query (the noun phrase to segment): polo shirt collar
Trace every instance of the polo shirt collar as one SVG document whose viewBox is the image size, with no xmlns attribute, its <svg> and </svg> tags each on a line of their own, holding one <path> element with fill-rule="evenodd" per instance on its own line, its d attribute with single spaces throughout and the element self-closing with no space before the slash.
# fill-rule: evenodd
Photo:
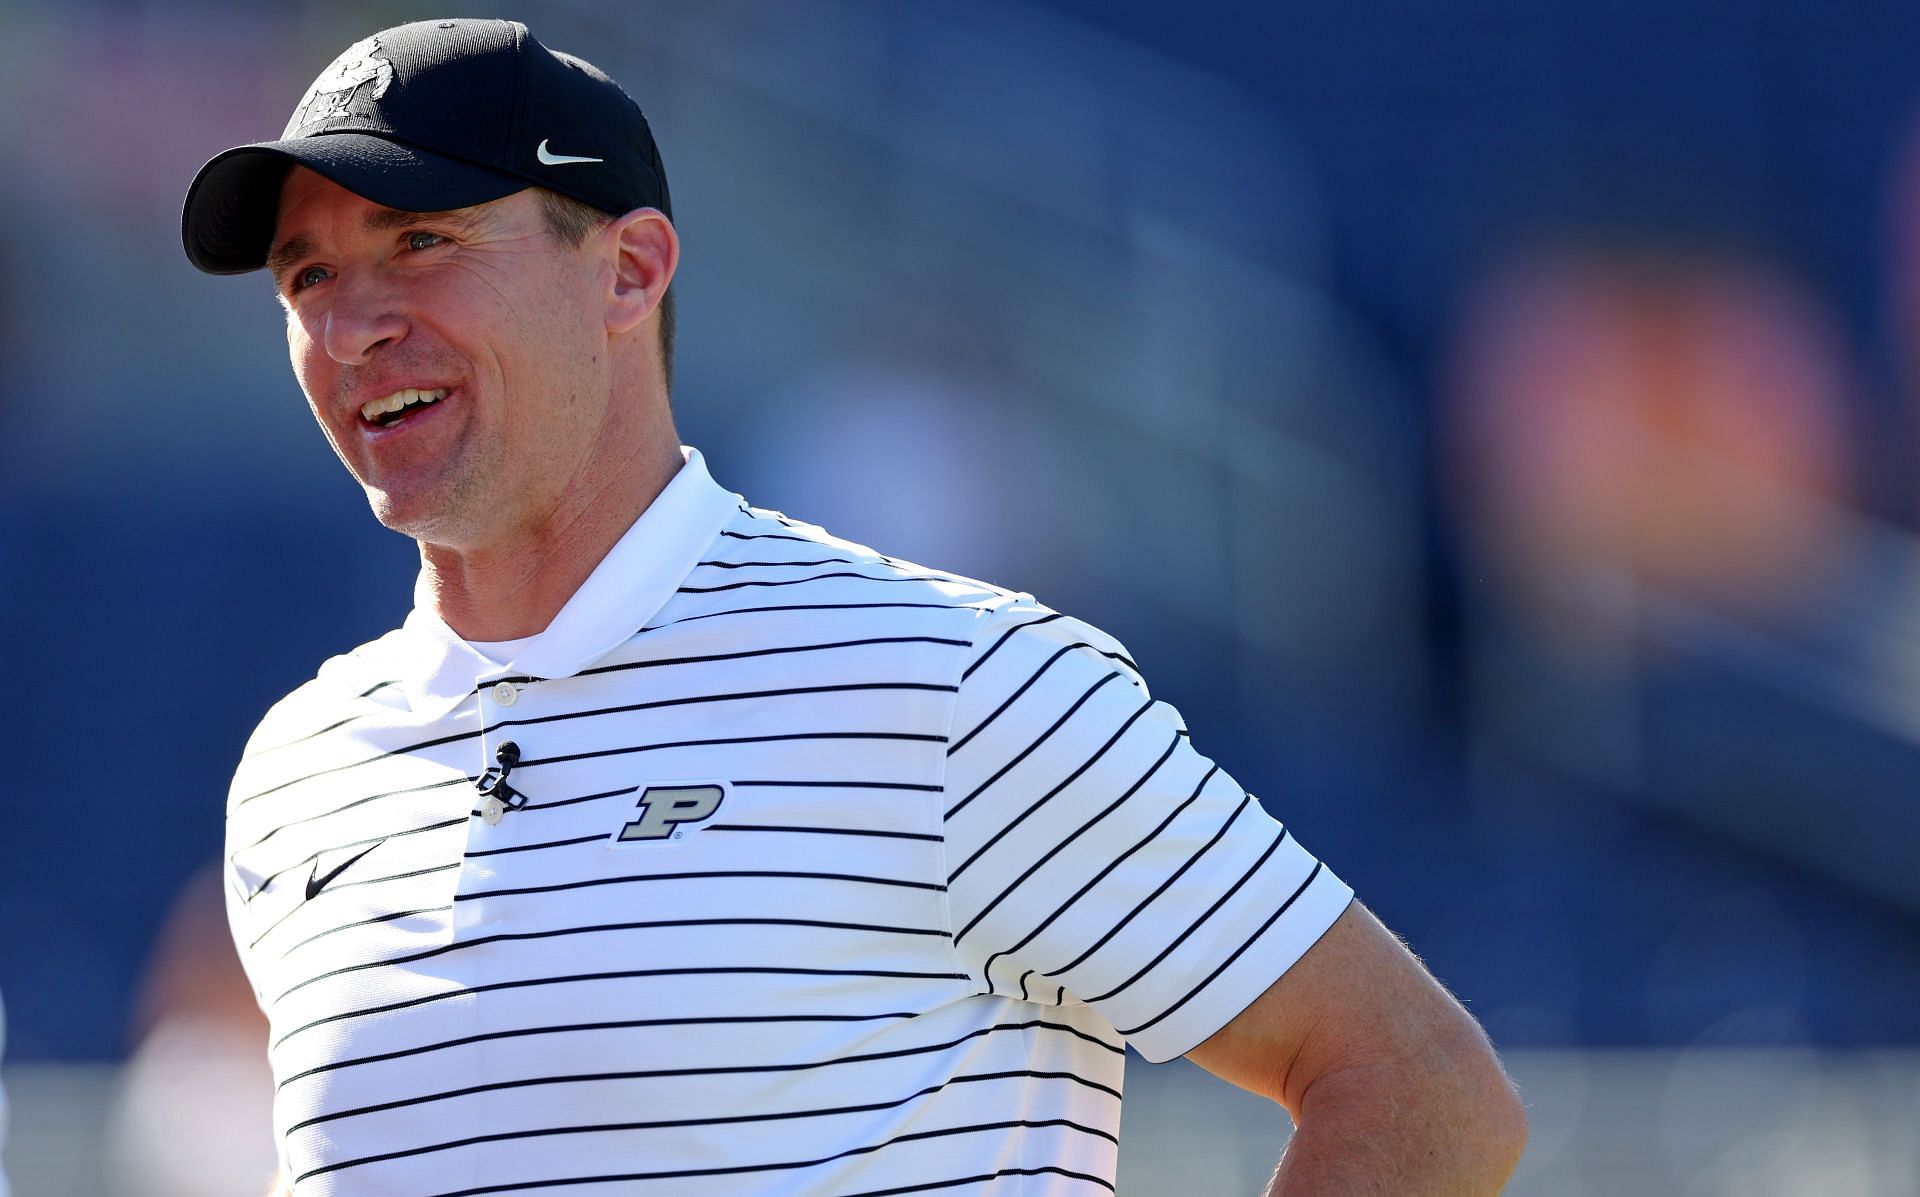
<svg viewBox="0 0 1920 1197">
<path fill-rule="evenodd" d="M 685 464 L 615 544 L 544 630 L 524 644 L 505 667 L 493 662 L 450 629 L 433 609 L 424 571 L 415 585 L 414 607 L 402 627 L 402 686 L 415 713 L 433 719 L 448 713 L 489 677 L 522 676 L 544 679 L 569 677 L 594 663 L 638 632 L 666 603 L 744 502 L 712 481 L 699 451 L 682 445 Z"/>
</svg>

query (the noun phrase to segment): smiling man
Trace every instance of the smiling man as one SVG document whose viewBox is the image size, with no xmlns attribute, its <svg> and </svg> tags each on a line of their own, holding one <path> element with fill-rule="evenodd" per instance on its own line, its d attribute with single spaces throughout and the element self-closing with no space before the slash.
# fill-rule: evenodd
<svg viewBox="0 0 1920 1197">
<path fill-rule="evenodd" d="M 1480 1028 L 1344 885 L 1190 741 L 1114 640 L 1025 596 L 883 556 L 725 492 L 675 433 L 670 408 L 673 279 L 679 254 L 663 166 L 642 113 L 608 77 L 509 22 L 452 20 L 403 25 L 356 43 L 313 83 L 281 139 L 222 153 L 193 182 L 182 225 L 188 257 L 211 273 L 270 269 L 286 311 L 291 363 L 319 424 L 383 523 L 420 544 L 414 609 L 398 630 L 331 662 L 269 713 L 249 742 L 228 802 L 228 899 L 235 940 L 271 1027 L 283 1182 L 298 1193 L 440 1197 L 538 1191 L 653 1196 L 1112 1193 L 1124 1047 L 1157 1061 L 1181 1056 L 1284 1105 L 1297 1121 L 1273 1193 L 1496 1193 L 1524 1141 L 1524 1116 Z"/>
</svg>

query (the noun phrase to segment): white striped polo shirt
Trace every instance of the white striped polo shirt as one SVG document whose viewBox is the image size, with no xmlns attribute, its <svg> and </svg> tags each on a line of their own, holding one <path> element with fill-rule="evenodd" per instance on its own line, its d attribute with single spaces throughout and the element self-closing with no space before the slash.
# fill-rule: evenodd
<svg viewBox="0 0 1920 1197">
<path fill-rule="evenodd" d="M 1180 1055 L 1230 1020 L 1308 948 L 1347 906 L 1351 892 L 1189 741 L 1176 712 L 1152 699 L 1119 643 L 1024 596 L 885 557 L 726 493 L 690 450 L 687 463 L 544 632 L 497 666 L 419 605 L 400 630 L 333 661 L 269 713 L 249 743 L 228 803 L 228 871 L 231 926 L 270 1027 L 280 1158 L 300 1196 L 443 1197 L 512 1192 L 688 1197 L 746 1194 L 1089 1194 L 1113 1191 L 1124 1044 L 1157 1061 Z"/>
</svg>

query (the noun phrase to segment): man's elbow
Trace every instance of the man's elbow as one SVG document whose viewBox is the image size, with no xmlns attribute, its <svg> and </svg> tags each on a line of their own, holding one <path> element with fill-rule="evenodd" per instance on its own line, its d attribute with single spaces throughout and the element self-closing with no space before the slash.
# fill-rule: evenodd
<svg viewBox="0 0 1920 1197">
<path fill-rule="evenodd" d="M 1528 1139 L 1529 1125 L 1525 1107 L 1515 1086 L 1488 1048 L 1494 1082 L 1488 1086 L 1486 1102 L 1490 1149 L 1503 1164 L 1508 1175 L 1517 1166 Z"/>
<path fill-rule="evenodd" d="M 1345 1067 L 1324 1073 L 1307 1092 L 1298 1116 L 1302 1130 L 1317 1122 L 1361 1151 L 1382 1151 L 1377 1171 L 1390 1192 L 1393 1184 L 1412 1184 L 1415 1176 L 1427 1177 L 1430 1193 L 1491 1194 L 1500 1191 L 1520 1160 L 1529 1133 L 1525 1108 L 1485 1034 L 1462 1009 L 1455 1018 L 1443 1019 L 1410 1037 L 1394 1037 Z"/>
<path fill-rule="evenodd" d="M 1503 1177 L 1511 1173 L 1522 1155 L 1528 1136 L 1527 1113 L 1517 1090 L 1481 1027 L 1461 1010 L 1461 1027 L 1431 1044 L 1420 1064 L 1437 1087 L 1439 1099 L 1447 1108 L 1448 1120 L 1477 1147 L 1480 1153 Z"/>
</svg>

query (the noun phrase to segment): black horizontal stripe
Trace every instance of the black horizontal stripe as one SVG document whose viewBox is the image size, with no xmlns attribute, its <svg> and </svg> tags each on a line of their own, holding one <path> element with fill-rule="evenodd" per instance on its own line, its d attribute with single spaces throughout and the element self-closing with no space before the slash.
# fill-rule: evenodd
<svg viewBox="0 0 1920 1197">
<path fill-rule="evenodd" d="M 409 954 L 344 966 L 313 975 L 281 992 L 268 1004 L 275 1004 L 301 989 L 335 977 L 378 968 L 397 967 L 496 943 L 531 941 L 610 932 L 655 930 L 691 927 L 742 926 L 771 927 L 799 927 L 916 936 L 946 936 L 945 928 L 920 928 L 796 918 L 724 918 L 714 917 L 642 921 L 585 925 L 536 931 L 504 932 L 465 939 Z"/>
<path fill-rule="evenodd" d="M 526 806 L 514 808 L 521 811 L 542 811 L 631 794 L 639 790 L 640 786 L 636 785 L 571 797 L 540 802 L 529 802 Z M 475 851 L 469 850 L 466 854 L 470 858 L 568 845 L 604 837 L 592 836 L 575 840 L 565 840 L 531 844 L 512 845 L 496 849 Z M 468 811 L 468 818 L 481 817 L 482 812 L 478 808 Z M 546 760 L 530 762 L 534 764 L 552 763 L 552 757 Z M 523 766 L 530 763 L 522 761 Z"/>
<path fill-rule="evenodd" d="M 451 998 L 472 996 L 480 993 L 582 982 L 690 975 L 775 975 L 861 977 L 887 979 L 968 981 L 964 974 L 897 970 L 843 969 L 759 966 L 728 966 L 724 967 L 647 969 L 536 977 L 488 983 L 428 994 L 387 1004 L 325 1016 L 294 1028 L 274 1040 L 270 1047 L 277 1049 L 296 1035 L 328 1024 L 371 1015 L 389 1013 Z"/>
<path fill-rule="evenodd" d="M 993 964 L 1002 957 L 1021 951 L 1041 935 L 1069 909 L 1128 860 L 1155 839 L 1195 802 L 1220 767 L 1215 763 L 1205 773 L 1188 797 L 1170 812 L 1157 826 L 1112 860 L 1046 917 L 1038 923 L 1018 942 L 987 957 L 981 969 L 981 975 L 991 987 Z M 1034 973 L 1029 969 L 1020 980 L 1022 1000 L 1027 1000 L 1026 979 Z M 965 930 L 955 940 L 964 936 Z"/>
<path fill-rule="evenodd" d="M 310 740 L 375 713 L 371 711 L 364 711 L 339 720 L 326 726 L 279 743 L 247 753 L 243 760 L 251 760 L 267 753 Z M 363 700 L 387 687 L 400 684 L 398 679 L 389 679 L 376 683 L 354 696 L 355 701 Z"/>
<path fill-rule="evenodd" d="M 774 533 L 744 533 L 728 530 L 724 530 L 719 534 L 724 537 L 741 540 L 760 540 L 764 539 L 815 544 L 821 543 L 816 538 Z"/>
<path fill-rule="evenodd" d="M 230 859 L 236 859 L 242 853 L 252 851 L 286 829 L 321 820 L 382 799 L 421 793 L 456 785 L 474 783 L 475 777 L 457 773 L 449 778 L 362 796 L 338 807 L 281 822 L 252 843 L 235 850 Z M 263 886 L 270 877 L 262 881 Z"/>
<path fill-rule="evenodd" d="M 590 717 L 680 706 L 835 693 L 886 691 L 916 691 L 953 692 L 958 688 L 949 684 L 913 682 L 871 682 L 867 683 L 842 683 L 682 696 L 621 705 L 518 719 L 503 719 L 483 731 L 488 733 L 513 727 L 533 726 Z"/>
<path fill-rule="evenodd" d="M 1057 731 L 1092 698 L 1094 694 L 1108 683 L 1123 676 L 1117 671 L 1109 673 L 1091 686 L 1037 738 L 1010 759 L 978 786 L 945 812 L 945 818 L 952 819 L 976 798 L 1016 767 Z"/>
<path fill-rule="evenodd" d="M 1074 1074 L 1019 1071 L 960 1075 L 893 1100 L 853 1105 L 707 1118 L 689 1118 L 542 1128 L 477 1135 L 347 1160 L 310 1170 L 295 1177 L 296 1183 L 315 1176 L 366 1164 L 495 1142 L 566 1135 L 750 1124 L 876 1112 L 896 1108 L 938 1092 L 949 1085 L 1018 1078 L 1050 1078 L 1082 1081 Z M 1118 1091 L 1090 1082 L 1080 1082 L 1119 1098 Z"/>
<path fill-rule="evenodd" d="M 748 561 L 732 562 L 716 560 L 704 560 L 697 563 L 695 568 L 717 568 L 721 569 L 798 567 L 815 566 L 823 564 L 857 564 L 856 558 L 831 557 L 799 561 Z"/>
<path fill-rule="evenodd" d="M 462 818 L 365 839 L 348 844 L 320 850 L 306 858 L 263 878 L 260 886 L 243 898 L 243 903 L 250 904 L 274 881 L 289 872 L 296 871 L 302 866 L 314 867 L 319 858 L 328 852 L 384 842 L 388 839 L 438 829 L 465 822 L 465 818 Z M 249 949 L 256 947 L 269 935 L 296 914 L 306 909 L 313 899 L 303 897 L 302 901 L 292 906 L 248 944 Z M 351 883 L 338 883 L 327 886 L 329 890 L 345 888 Z"/>
<path fill-rule="evenodd" d="M 374 885 L 454 870 L 461 867 L 459 862 L 448 863 L 379 877 L 342 882 L 336 881 L 327 887 L 329 892 L 370 885 Z"/>
<path fill-rule="evenodd" d="M 919 583 L 940 582 L 953 583 L 959 580 L 949 576 L 936 574 L 911 574 L 896 576 L 875 576 L 852 571 L 836 571 L 795 579 L 755 579 L 710 586 L 680 586 L 675 593 L 688 594 L 704 594 L 752 588 L 785 587 L 839 578 L 850 578 L 879 583 Z"/>
<path fill-rule="evenodd" d="M 843 835 L 939 842 L 944 838 L 936 834 L 893 831 L 865 828 L 848 828 L 778 825 L 746 824 L 709 824 L 704 830 L 711 832 L 754 832 Z"/>
<path fill-rule="evenodd" d="M 1063 613 L 1055 611 L 1017 625 L 1004 631 L 1000 636 L 963 671 L 962 676 L 963 681 L 969 677 L 998 651 L 1014 634 L 1024 629 L 1046 624 L 1064 617 Z"/>
<path fill-rule="evenodd" d="M 405 918 L 448 911 L 452 909 L 451 904 L 396 912 L 345 923 L 311 935 L 281 950 L 280 958 L 284 959 L 295 950 L 317 940 L 339 932 L 365 926 L 398 921 Z M 252 947 L 260 942 L 256 938 Z"/>
<path fill-rule="evenodd" d="M 284 741 L 248 752 L 243 757 L 243 762 L 256 760 L 266 754 L 304 743 L 366 717 L 375 712 L 361 712 L 338 720 L 325 726 Z"/>
<path fill-rule="evenodd" d="M 1119 985 L 1105 993 L 1086 999 L 1090 1004 L 1109 999 L 1124 991 L 1154 969 L 1183 944 L 1246 885 L 1287 838 L 1287 829 L 1283 827 L 1260 857 L 1222 894 L 1197 917 L 1157 955 Z"/>
<path fill-rule="evenodd" d="M 311 865 L 328 852 L 338 851 L 382 841 L 444 829 L 465 822 L 466 816 L 405 829 L 321 849 L 274 872 L 263 876 L 260 885 L 244 899 L 249 903 L 270 884 L 287 873 Z M 424 787 L 418 787 L 413 791 L 397 791 L 374 796 L 379 797 L 391 797 L 398 794 L 440 787 L 451 783 L 435 783 Z M 269 836 L 239 851 L 251 851 Z M 283 828 L 293 824 L 283 824 Z"/>
<path fill-rule="evenodd" d="M 377 884 L 416 877 L 458 868 L 459 864 L 455 862 L 391 875 L 345 882 L 333 882 L 326 887 L 327 892 L 335 892 L 361 886 Z M 298 912 L 307 908 L 308 902 L 303 900 L 278 919 L 249 944 L 249 948 L 256 946 L 269 934 Z"/>
<path fill-rule="evenodd" d="M 642 632 L 658 630 L 682 623 L 742 614 L 818 610 L 926 609 L 947 611 L 971 609 L 971 605 L 946 602 L 870 602 L 866 603 L 828 603 L 792 604 L 737 608 L 686 616 L 643 628 Z"/>
<path fill-rule="evenodd" d="M 1048 975 L 1061 975 L 1071 972 L 1114 938 L 1159 897 L 1198 863 L 1226 834 L 1241 814 L 1252 805 L 1251 797 L 1243 794 L 1241 802 L 1229 815 L 1209 840 L 1198 849 L 1170 876 L 1163 881 L 1077 957 L 1063 965 L 1045 970 Z"/>
<path fill-rule="evenodd" d="M 1302 884 L 1231 955 L 1182 997 L 1155 1017 L 1137 1027 L 1120 1033 L 1130 1036 L 1141 1033 L 1173 1014 L 1210 985 L 1268 931 L 1312 884 L 1322 871 L 1323 865 L 1318 860 Z"/>
<path fill-rule="evenodd" d="M 804 1062 L 645 1070 L 526 1078 L 465 1087 L 326 1113 L 288 1126 L 286 1136 L 309 1127 L 341 1119 L 488 1092 L 563 1084 L 702 1076 L 790 1073 L 842 1065 L 931 1054 L 946 1051 L 999 1031 L 1027 1031 L 1040 1029 L 1064 1032 L 1120 1055 L 1125 1048 L 1106 1042 L 1069 1025 L 1034 1019 L 1022 1022 L 978 1028 L 946 1042 Z M 812 971 L 808 970 L 739 970 L 681 970 L 690 972 L 707 971 Z"/>
<path fill-rule="evenodd" d="M 930 636 L 893 636 L 864 638 L 844 641 L 785 646 L 674 658 L 646 659 L 582 669 L 574 676 L 585 677 L 638 669 L 708 663 L 801 653 L 890 644 L 925 643 L 964 648 L 968 642 L 956 639 Z"/>
<path fill-rule="evenodd" d="M 766 523 L 770 522 L 782 527 L 794 530 L 798 530 L 808 526 L 795 520 L 776 510 L 760 508 L 744 503 L 740 508 L 741 512 L 757 523 Z"/>
<path fill-rule="evenodd" d="M 677 706 L 830 693 L 880 691 L 921 691 L 954 692 L 956 685 L 912 682 L 878 682 L 874 683 L 849 683 L 685 696 L 516 719 L 505 719 L 473 731 L 438 737 L 304 775 L 237 801 L 236 806 L 318 777 L 331 774 L 459 741 L 477 738 L 511 727 L 526 727 L 593 717 Z"/>
<path fill-rule="evenodd" d="M 839 780 L 798 780 L 742 779 L 731 783 L 736 787 L 785 788 L 828 788 L 871 789 L 928 792 L 939 792 L 943 787 L 937 784 L 871 781 Z"/>
<path fill-rule="evenodd" d="M 644 874 L 592 879 L 539 886 L 509 888 L 458 894 L 455 898 L 456 903 L 481 898 L 552 892 L 604 885 L 703 878 L 748 877 L 831 880 L 945 892 L 946 886 L 940 883 L 839 873 L 775 870 L 721 870 L 716 871 Z"/>
<path fill-rule="evenodd" d="M 450 734 L 357 760 L 319 770 L 293 778 L 235 801 L 231 806 L 235 808 L 314 779 L 398 756 L 409 756 L 422 750 L 480 737 L 486 729 Z M 293 820 L 288 825 L 324 816 L 311 816 L 305 819 Z M 428 786 L 417 786 L 409 789 L 431 788 Z M 348 808 L 360 803 L 348 803 Z M 451 784 L 446 781 L 432 784 Z"/>
<path fill-rule="evenodd" d="M 842 1195 L 842 1197 L 893 1197 L 992 1181 L 1003 1177 L 1053 1175 L 1089 1182 L 1110 1193 L 1115 1192 L 1115 1186 L 1104 1178 L 1051 1165 L 1036 1167 L 1006 1168 L 993 1172 L 876 1190 L 867 1190 Z"/>
<path fill-rule="evenodd" d="M 956 753 L 1030 689 L 1054 664 L 1075 650 L 1085 648 L 1097 652 L 1101 651 L 1084 642 L 1076 642 L 1059 648 L 992 712 L 948 749 L 949 756 Z M 1109 673 L 1109 677 L 1118 675 Z"/>
<path fill-rule="evenodd" d="M 311 1076 L 355 1066 L 388 1061 L 483 1042 L 556 1034 L 660 1027 L 781 1023 L 822 1023 L 900 1020 L 916 1017 L 913 1012 L 896 1011 L 864 1015 L 842 1014 L 781 1014 L 656 1018 L 530 1027 L 475 1034 L 362 1057 L 333 1061 L 287 1077 L 276 1085 L 277 1090 Z"/>
<path fill-rule="evenodd" d="M 963 681 L 982 665 L 1016 633 L 1044 624 L 1063 617 L 1062 613 L 1052 612 L 1046 616 L 1025 622 L 1007 630 L 990 648 L 973 662 L 962 674 Z M 1137 677 L 1140 672 L 1139 668 L 1133 660 L 1124 654 L 1103 649 L 1086 642 L 1077 642 L 1073 647 L 1084 647 L 1124 666 Z"/>
<path fill-rule="evenodd" d="M 493 849 L 469 850 L 464 854 L 467 859 L 475 859 L 500 855 L 578 845 L 608 839 L 610 832 L 602 832 L 593 834 L 543 842 L 512 845 Z M 553 806 L 582 801 L 581 798 L 546 805 L 549 809 Z M 536 808 L 530 804 L 518 810 L 531 810 Z M 636 790 L 636 786 L 628 788 L 627 793 Z"/>
<path fill-rule="evenodd" d="M 445 871 L 459 867 L 457 862 L 379 877 L 343 882 L 334 882 L 326 887 L 329 893 L 361 886 L 411 878 Z M 269 934 L 283 924 L 296 913 L 309 907 L 309 900 L 303 900 L 267 928 L 249 945 L 250 949 L 256 946 Z"/>
<path fill-rule="evenodd" d="M 555 1187 L 567 1185 L 607 1183 L 640 1180 L 659 1180 L 789 1170 L 811 1167 L 882 1150 L 897 1143 L 918 1141 L 991 1131 L 1001 1132 L 1018 1128 L 1036 1129 L 1054 1126 L 1067 1127 L 1117 1143 L 1112 1133 L 1063 1119 L 1014 1120 L 900 1134 L 882 1143 L 852 1148 L 816 1159 L 767 1164 L 541 1180 L 530 1184 L 491 1185 L 432 1195 L 436 1197 L 470 1197 L 533 1187 Z"/>
<path fill-rule="evenodd" d="M 1062 613 L 1053 612 L 1045 616 L 1022 623 L 1006 630 L 992 646 L 963 671 L 962 680 L 966 679 L 1016 634 L 1022 631 L 1045 624 L 1064 617 Z M 1069 647 L 1083 647 L 1123 666 L 1137 678 L 1140 674 L 1139 666 L 1123 653 L 1115 652 L 1081 641 Z"/>
<path fill-rule="evenodd" d="M 306 901 L 304 900 L 288 909 L 264 929 L 247 945 L 249 950 L 257 947 L 262 941 L 294 916 L 306 908 Z M 249 903 L 261 890 L 257 890 L 243 898 L 243 902 Z"/>
<path fill-rule="evenodd" d="M 1149 700 L 1132 713 L 1096 751 L 1054 787 L 1038 798 L 1017 816 L 1006 823 L 952 872 L 949 879 L 950 884 L 986 853 L 1054 798 L 1074 783 L 1104 757 L 1106 753 L 1128 733 L 1141 716 L 1154 706 L 1153 700 Z M 1134 791 L 1129 790 L 1122 800 Z"/>
<path fill-rule="evenodd" d="M 612 756 L 675 749 L 815 740 L 871 740 L 925 742 L 944 742 L 945 737 L 941 735 L 895 732 L 807 732 L 748 736 L 726 737 L 648 743 L 526 759 L 518 766 L 523 768 L 596 759 Z M 543 804 L 534 804 L 531 809 Z"/>
<path fill-rule="evenodd" d="M 1028 881 L 1036 872 L 1063 852 L 1089 830 L 1134 796 L 1171 756 L 1180 743 L 1177 737 L 1171 740 L 1161 755 L 1132 785 L 1040 856 L 982 908 L 954 938 L 961 939 L 1003 901 Z M 995 836 L 994 841 L 1017 826 L 1019 822 L 1073 781 L 1087 766 L 1083 765 L 1081 770 L 1035 804 Z M 990 840 L 965 863 L 969 864 L 994 844 Z M 1124 725 L 1108 746 L 1128 729 Z M 950 880 L 950 884 L 959 875 L 957 870 Z"/>
</svg>

